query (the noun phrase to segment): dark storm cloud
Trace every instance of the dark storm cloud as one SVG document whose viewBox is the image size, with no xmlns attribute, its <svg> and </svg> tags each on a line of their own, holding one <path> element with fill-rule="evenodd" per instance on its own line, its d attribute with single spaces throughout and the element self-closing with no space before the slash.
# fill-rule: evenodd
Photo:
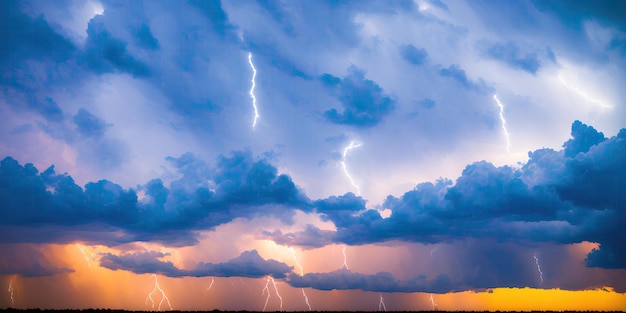
<svg viewBox="0 0 626 313">
<path fill-rule="evenodd" d="M 188 0 L 188 2 L 191 6 L 195 7 L 203 13 L 206 17 L 212 26 L 215 31 L 222 36 L 225 36 L 229 31 L 233 31 L 236 27 L 229 23 L 227 14 L 223 9 L 221 0 L 204 1 L 200 0 Z"/>
<path fill-rule="evenodd" d="M 278 244 L 286 246 L 298 246 L 305 249 L 322 247 L 333 243 L 333 237 L 335 233 L 334 231 L 322 230 L 310 224 L 307 224 L 305 230 L 295 233 L 284 233 L 278 229 L 272 232 L 264 231 L 258 238 L 272 240 Z"/>
<path fill-rule="evenodd" d="M 78 130 L 81 135 L 89 137 L 102 137 L 104 134 L 106 129 L 109 125 L 105 121 L 83 108 L 80 108 L 77 114 L 73 118 L 73 122 L 77 127 Z"/>
<path fill-rule="evenodd" d="M 172 262 L 158 260 L 168 254 L 152 251 L 142 252 L 120 255 L 116 255 L 109 253 L 103 255 L 100 261 L 101 266 L 114 270 L 124 270 L 139 274 L 154 273 L 171 277 L 183 277 L 187 276 L 196 277 L 237 277 L 258 278 L 267 276 L 271 276 L 275 278 L 281 278 L 285 277 L 287 273 L 291 272 L 294 268 L 272 259 L 266 260 L 261 257 L 255 249 L 250 251 L 245 251 L 237 257 L 222 263 L 206 263 L 202 262 L 192 269 L 180 269 L 174 266 Z"/>
<path fill-rule="evenodd" d="M 602 132 L 598 132 L 591 126 L 586 125 L 579 121 L 575 121 L 572 126 L 571 131 L 573 138 L 565 142 L 563 146 L 564 148 L 564 153 L 566 157 L 575 158 L 580 152 L 584 153 L 588 152 L 591 147 L 597 145 L 602 142 L 606 140 Z"/>
<path fill-rule="evenodd" d="M 464 69 L 463 69 L 457 64 L 452 64 L 447 68 L 440 68 L 439 73 L 442 77 L 447 77 L 452 79 L 459 83 L 463 87 L 470 90 L 474 90 L 480 93 L 485 93 L 492 92 L 493 88 L 487 85 L 481 77 L 477 82 L 475 82 L 469 79 Z"/>
<path fill-rule="evenodd" d="M 42 251 L 36 246 L 32 245 L 24 245 L 0 244 L 0 271 L 0 275 L 12 275 L 16 274 L 25 277 L 33 277 L 50 276 L 60 274 L 71 273 L 73 270 L 56 264 Z"/>
<path fill-rule="evenodd" d="M 601 243 L 600 249 L 591 253 L 586 263 L 590 266 L 617 268 L 626 268 L 626 258 L 622 236 L 626 227 L 626 216 L 622 210 L 626 197 L 620 188 L 626 183 L 626 129 L 621 130 L 617 136 L 607 139 L 591 127 L 577 121 L 572 124 L 572 138 L 564 144 L 565 151 L 542 149 L 529 153 L 530 160 L 520 169 L 507 166 L 497 167 L 490 163 L 482 161 L 468 165 L 454 185 L 451 180 L 441 179 L 434 183 L 421 183 L 398 199 L 390 195 L 381 207 L 391 209 L 392 215 L 383 219 L 377 211 L 365 208 L 365 200 L 350 194 L 315 201 L 316 212 L 320 213 L 323 219 L 332 221 L 337 227 L 337 232 L 332 237 L 333 241 L 356 245 L 396 240 L 431 243 L 470 238 L 497 238 L 501 240 L 570 243 L 586 241 Z M 298 234 L 309 238 L 310 229 L 306 232 L 283 235 L 279 233 L 267 234 L 285 242 L 299 243 Z M 316 244 L 303 239 L 308 246 Z"/>
<path fill-rule="evenodd" d="M 373 81 L 365 78 L 365 72 L 355 66 L 351 66 L 348 70 L 349 74 L 342 79 L 333 76 L 329 74 L 323 74 L 320 78 L 323 84 L 327 86 L 335 97 L 340 101 L 343 107 L 343 113 L 334 108 L 323 112 L 326 119 L 335 124 L 339 124 L 363 128 L 369 128 L 375 126 L 383 120 L 390 112 L 394 110 L 396 101 L 393 97 L 385 93 L 383 89 Z"/>
<path fill-rule="evenodd" d="M 88 67 L 97 74 L 108 73 L 118 71 L 130 74 L 137 77 L 143 77 L 150 76 L 151 72 L 148 66 L 131 55 L 127 48 L 127 43 L 121 39 L 115 37 L 106 29 L 103 16 L 98 15 L 91 19 L 88 26 L 87 31 L 88 36 L 85 45 L 85 61 Z"/>
<path fill-rule="evenodd" d="M 75 184 L 71 176 L 55 173 L 53 166 L 41 173 L 31 164 L 22 165 L 8 156 L 0 164 L 0 191 L 2 222 L 4 228 L 33 225 L 74 227 L 99 223 L 122 230 L 126 235 L 116 239 L 120 242 L 139 240 L 157 240 L 177 245 L 194 243 L 193 230 L 208 228 L 228 222 L 237 217 L 274 216 L 289 224 L 296 209 L 308 212 L 313 209 L 325 220 L 334 222 L 337 232 L 322 231 L 310 225 L 300 233 L 264 232 L 264 236 L 283 244 L 317 247 L 333 242 L 361 244 L 398 240 L 431 243 L 470 238 L 497 238 L 501 240 L 570 243 L 587 241 L 600 243 L 600 247 L 589 255 L 587 263 L 591 267 L 626 268 L 626 257 L 621 234 L 626 230 L 626 217 L 622 208 L 626 198 L 621 189 L 626 183 L 626 130 L 621 130 L 618 136 L 607 139 L 593 128 L 577 121 L 572 124 L 572 138 L 564 144 L 565 151 L 541 149 L 529 154 L 530 159 L 522 168 L 498 167 L 484 161 L 469 164 L 453 186 L 451 180 L 441 179 L 434 183 L 421 183 L 398 199 L 389 195 L 382 207 L 392 210 L 391 216 L 383 219 L 378 211 L 365 208 L 365 200 L 350 193 L 310 202 L 286 175 L 278 175 L 276 168 L 263 159 L 255 160 L 250 152 L 237 151 L 228 156 L 220 156 L 213 168 L 189 154 L 169 159 L 183 176 L 166 187 L 161 180 L 155 179 L 140 187 L 147 197 L 140 202 L 134 189 L 127 189 L 106 180 L 87 184 L 84 189 Z M 31 236 L 23 237 L 3 236 L 5 242 L 52 242 L 64 236 Z M 93 235 L 83 239 L 79 231 L 66 234 L 75 239 L 93 240 Z M 103 240 L 109 243 L 116 240 L 105 236 Z"/>
<path fill-rule="evenodd" d="M 578 0 L 556 0 L 554 1 L 533 1 L 533 3 L 540 11 L 548 11 L 568 25 L 581 27 L 584 20 L 592 18 L 619 26 L 623 31 L 626 24 L 626 17 L 622 13 L 626 11 L 626 3 L 619 0 L 592 1 Z"/>
<path fill-rule="evenodd" d="M 408 62 L 415 65 L 421 65 L 427 62 L 428 58 L 428 54 L 426 50 L 422 48 L 417 48 L 410 44 L 408 45 L 404 45 L 400 46 L 399 51 L 400 54 L 403 59 Z"/>
<path fill-rule="evenodd" d="M 514 68 L 523 70 L 534 75 L 541 68 L 541 63 L 536 53 L 530 53 L 522 54 L 518 46 L 514 42 L 508 41 L 510 42 L 502 43 L 498 42 L 486 47 L 484 53 L 491 58 L 502 62 Z"/>
<path fill-rule="evenodd" d="M 158 50 L 160 47 L 159 41 L 154 36 L 151 31 L 150 27 L 146 23 L 142 23 L 140 27 L 135 31 L 135 36 L 136 44 L 140 47 L 151 50 Z"/>
<path fill-rule="evenodd" d="M 62 61 L 68 59 L 74 52 L 76 48 L 70 41 L 63 36 L 59 34 L 48 24 L 43 15 L 33 18 L 25 14 L 20 11 L 19 2 L 15 1 L 3 1 L 0 5 L 0 29 L 2 29 L 2 40 L 0 40 L 0 63 L 4 71 L 6 66 L 11 66 L 9 62 L 18 59 L 48 59 L 52 61 Z"/>
<path fill-rule="evenodd" d="M 61 122 L 63 119 L 63 112 L 54 99 L 50 97 L 46 97 L 42 100 L 35 99 L 33 102 L 32 107 L 42 115 L 47 121 L 52 122 Z"/>
<path fill-rule="evenodd" d="M 374 274 L 366 274 L 358 273 L 345 269 L 341 269 L 327 273 L 308 273 L 304 275 L 290 274 L 287 279 L 287 283 L 293 287 L 300 288 L 312 288 L 320 290 L 353 290 L 357 289 L 365 291 L 382 292 L 419 292 L 442 293 L 455 291 L 453 284 L 449 277 L 445 275 L 440 275 L 430 280 L 425 276 L 420 276 L 407 280 L 399 280 L 393 277 L 393 275 L 387 272 L 381 272 Z"/>
<path fill-rule="evenodd" d="M 277 174 L 277 169 L 264 160 L 254 160 L 250 152 L 234 152 L 229 156 L 220 156 L 216 167 L 210 169 L 212 177 L 205 176 L 207 168 L 190 168 L 195 165 L 204 165 L 191 155 L 170 159 L 179 169 L 184 176 L 172 183 L 169 189 L 157 178 L 138 188 L 145 192 L 146 199 L 139 201 L 136 190 L 124 188 L 107 180 L 89 183 L 83 188 L 75 184 L 71 176 L 56 173 L 53 166 L 40 173 L 32 164 L 21 165 L 9 156 L 0 162 L 0 197 L 3 205 L 0 209 L 1 225 L 6 228 L 39 224 L 43 227 L 64 226 L 68 228 L 67 236 L 75 236 L 74 240 L 98 240 L 91 235 L 83 238 L 80 231 L 71 231 L 81 225 L 90 225 L 104 229 L 116 228 L 126 234 L 116 238 L 120 242 L 158 240 L 177 245 L 184 245 L 196 242 L 192 230 L 209 228 L 228 222 L 237 217 L 274 216 L 286 223 L 291 223 L 294 213 L 293 206 L 306 211 L 310 206 L 310 201 L 295 185 L 289 176 Z M 66 236 L 48 236 L 38 232 L 39 236 L 6 236 L 1 239 L 6 242 L 51 242 L 60 237 L 67 241 Z M 115 236 L 103 236 L 103 245 L 116 240 Z M 208 179 L 213 182 L 215 186 L 207 186 Z"/>
</svg>

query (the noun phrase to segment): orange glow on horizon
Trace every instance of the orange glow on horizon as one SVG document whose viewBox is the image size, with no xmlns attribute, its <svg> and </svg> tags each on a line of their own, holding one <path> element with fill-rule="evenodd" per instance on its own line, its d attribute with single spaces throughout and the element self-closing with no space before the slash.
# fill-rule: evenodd
<svg viewBox="0 0 626 313">
<path fill-rule="evenodd" d="M 0 308 L 11 307 L 6 289 L 11 279 L 14 288 L 15 308 L 85 309 L 90 308 L 104 308 L 134 310 L 151 310 L 150 306 L 145 304 L 145 298 L 154 287 L 154 281 L 150 274 L 136 274 L 126 271 L 105 269 L 99 265 L 100 253 L 128 253 L 128 250 L 121 251 L 114 248 L 76 244 L 56 245 L 42 245 L 41 249 L 53 257 L 55 266 L 73 269 L 74 272 L 43 277 L 23 277 L 16 275 L 5 275 L 1 280 L 5 287 L 5 295 L 0 300 Z M 615 292 L 612 288 L 607 287 L 602 289 L 575 291 L 556 289 L 512 288 L 496 288 L 489 291 L 467 291 L 433 295 L 433 300 L 438 310 L 517 311 L 549 310 L 554 311 L 574 310 L 617 311 L 626 309 L 626 293 Z M 174 278 L 158 276 L 160 286 L 167 294 L 176 310 L 239 310 L 260 311 L 266 299 L 261 296 L 261 291 L 266 282 L 266 278 L 253 279 L 249 278 L 192 277 Z M 377 310 L 381 293 L 356 290 L 341 290 L 325 291 L 305 288 L 313 310 Z M 433 310 L 430 293 L 383 293 L 387 310 Z M 301 288 L 293 288 L 278 279 L 277 284 L 284 299 L 284 311 L 307 311 Z M 264 242 L 260 247 L 266 258 L 273 252 L 278 253 L 277 258 L 295 264 L 293 257 L 294 250 Z M 148 244 L 157 251 L 170 252 L 177 263 L 182 262 L 173 248 L 159 249 Z M 580 252 L 586 251 L 596 244 L 588 243 L 571 248 Z M 338 247 L 331 247 L 335 254 L 331 263 L 341 262 Z M 267 310 L 278 309 L 278 303 L 271 299 Z M 138 252 L 144 248 L 142 244 L 133 246 Z M 388 247 L 379 247 L 377 251 L 387 251 Z M 360 251 L 354 255 L 363 255 L 364 251 Z M 309 261 L 315 255 L 308 255 Z M 206 288 L 213 283 L 211 290 Z"/>
</svg>

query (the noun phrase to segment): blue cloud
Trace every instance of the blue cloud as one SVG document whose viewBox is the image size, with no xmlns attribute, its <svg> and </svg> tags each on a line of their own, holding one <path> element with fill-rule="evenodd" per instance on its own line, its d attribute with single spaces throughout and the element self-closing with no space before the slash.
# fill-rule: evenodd
<svg viewBox="0 0 626 313">
<path fill-rule="evenodd" d="M 381 272 L 374 274 L 366 274 L 358 273 L 345 269 L 342 269 L 327 273 L 308 273 L 304 275 L 290 274 L 288 277 L 287 282 L 290 286 L 298 288 L 311 288 L 321 290 L 358 290 L 378 292 L 419 292 L 444 293 L 454 291 L 453 283 L 449 277 L 445 275 L 440 275 L 432 279 L 427 279 L 426 276 L 420 276 L 407 280 L 398 280 L 391 274 L 387 272 Z"/>
<path fill-rule="evenodd" d="M 73 121 L 77 128 L 80 134 L 87 137 L 102 137 L 104 134 L 108 126 L 105 121 L 94 115 L 84 108 L 80 108 L 77 114 L 73 117 Z"/>
<path fill-rule="evenodd" d="M 591 147 L 596 145 L 606 140 L 602 132 L 597 132 L 592 126 L 588 126 L 579 121 L 575 121 L 572 125 L 571 129 L 571 133 L 573 138 L 569 140 L 563 144 L 565 156 L 572 158 L 576 157 L 576 155 L 580 153 L 584 153 L 588 152 Z"/>
<path fill-rule="evenodd" d="M 130 271 L 137 274 L 154 273 L 171 277 L 183 277 L 187 276 L 196 277 L 239 277 L 258 278 L 267 276 L 271 276 L 275 278 L 281 278 L 285 277 L 287 273 L 291 272 L 294 268 L 272 259 L 266 260 L 261 257 L 255 249 L 250 251 L 245 251 L 237 257 L 225 262 L 215 264 L 202 262 L 198 264 L 192 269 L 187 270 L 176 268 L 172 262 L 158 260 L 168 255 L 163 253 L 153 251 L 141 252 L 120 255 L 116 255 L 109 253 L 104 254 L 100 261 L 101 266 L 114 270 L 121 270 Z"/>
<path fill-rule="evenodd" d="M 3 31 L 2 39 L 0 42 L 0 64 L 17 59 L 48 59 L 59 62 L 66 60 L 74 54 L 76 47 L 67 38 L 53 30 L 45 19 L 43 15 L 33 18 L 28 15 L 21 12 L 19 8 L 19 2 L 13 1 L 3 1 L 0 5 L 0 27 Z"/>
<path fill-rule="evenodd" d="M 626 24 L 626 17 L 622 14 L 626 9 L 626 5 L 623 1 L 617 0 L 609 0 L 598 2 L 594 1 L 574 0 L 557 0 L 548 2 L 538 1 L 533 1 L 533 5 L 540 10 L 546 12 L 550 12 L 564 23 L 568 25 L 574 25 L 578 27 L 582 27 L 582 23 L 591 17 L 599 20 L 617 25 L 621 27 Z"/>
<path fill-rule="evenodd" d="M 514 68 L 523 70 L 534 75 L 541 68 L 541 64 L 536 53 L 530 53 L 522 56 L 517 45 L 513 42 L 510 41 L 505 43 L 495 43 L 487 48 L 486 49 L 485 54 L 491 58 L 498 60 Z"/>
<path fill-rule="evenodd" d="M 39 112 L 45 119 L 51 122 L 61 122 L 64 118 L 62 109 L 58 105 L 54 100 L 54 99 L 50 97 L 46 97 L 43 101 L 39 101 L 35 100 L 32 106 L 35 110 Z"/>
<path fill-rule="evenodd" d="M 113 37 L 105 26 L 103 16 L 96 16 L 90 20 L 87 30 L 88 37 L 85 46 L 85 62 L 89 69 L 99 74 L 108 73 L 118 71 L 130 74 L 137 77 L 146 77 L 151 75 L 151 71 L 148 66 L 131 55 L 126 48 L 127 43 L 120 39 Z"/>
<path fill-rule="evenodd" d="M 17 134 L 21 134 L 29 132 L 33 130 L 33 126 L 31 124 L 27 123 L 20 125 L 12 129 L 10 133 L 14 135 Z"/>
<path fill-rule="evenodd" d="M 224 10 L 222 6 L 221 0 L 206 1 L 196 0 L 188 0 L 188 2 L 191 6 L 195 7 L 206 16 L 215 31 L 222 36 L 224 36 L 228 33 L 236 29 L 232 24 L 229 23 L 227 14 Z"/>
<path fill-rule="evenodd" d="M 478 82 L 471 81 L 467 76 L 465 70 L 461 68 L 458 64 L 453 64 L 446 68 L 441 68 L 438 73 L 443 77 L 448 77 L 458 82 L 462 86 L 467 89 L 474 90 L 481 93 L 493 92 L 493 88 L 486 85 L 484 81 L 480 78 Z"/>
<path fill-rule="evenodd" d="M 412 64 L 417 65 L 421 65 L 427 62 L 428 58 L 428 54 L 426 50 L 422 48 L 419 49 L 414 46 L 410 44 L 408 45 L 404 45 L 400 46 L 399 50 L 400 54 L 404 60 Z"/>
<path fill-rule="evenodd" d="M 328 74 L 324 74 L 320 78 L 323 83 L 329 87 L 335 96 L 342 104 L 344 111 L 340 113 L 337 109 L 334 108 L 324 112 L 326 119 L 335 124 L 345 125 L 363 128 L 369 128 L 375 126 L 383 120 L 395 107 L 395 99 L 385 93 L 383 89 L 374 82 L 365 78 L 365 72 L 353 66 L 348 69 L 349 75 L 345 77 L 338 83 L 338 78 Z"/>
<path fill-rule="evenodd" d="M 621 130 L 618 136 L 606 139 L 592 127 L 576 121 L 572 127 L 572 139 L 566 142 L 564 151 L 541 149 L 529 154 L 530 160 L 520 169 L 505 166 L 499 167 L 484 161 L 469 164 L 454 184 L 449 180 L 441 179 L 434 183 L 421 183 L 400 198 L 389 196 L 382 206 L 391 210 L 391 216 L 383 219 L 377 211 L 366 208 L 362 199 L 351 194 L 314 201 L 315 211 L 321 214 L 322 218 L 333 222 L 337 228 L 336 234 L 325 234 L 325 240 L 350 244 L 362 244 L 397 240 L 430 243 L 471 238 L 497 238 L 501 240 L 532 240 L 538 242 L 572 243 L 586 241 L 601 243 L 601 248 L 589 255 L 588 266 L 626 268 L 626 259 L 621 251 L 623 243 L 616 237 L 626 229 L 626 217 L 620 208 L 626 201 L 626 197 L 620 188 L 626 183 L 626 129 Z M 305 238 L 310 237 L 311 229 L 305 232 L 286 234 L 269 234 L 288 243 L 306 242 L 308 246 L 316 244 Z M 301 241 L 297 236 L 305 236 Z"/>
<path fill-rule="evenodd" d="M 146 199 L 139 202 L 136 190 L 123 188 L 107 180 L 102 180 L 86 184 L 84 189 L 77 185 L 70 175 L 56 173 L 53 165 L 41 173 L 31 164 L 21 165 L 9 156 L 0 162 L 0 198 L 4 200 L 0 211 L 0 227 L 23 226 L 38 224 L 55 225 L 70 228 L 101 222 L 101 229 L 116 228 L 125 234 L 116 238 L 103 237 L 101 243 L 159 240 L 175 245 L 187 245 L 195 242 L 193 230 L 210 228 L 231 221 L 236 217 L 276 216 L 286 223 L 291 223 L 295 207 L 304 210 L 310 210 L 310 201 L 295 185 L 287 175 L 278 175 L 276 168 L 263 160 L 254 161 L 250 152 L 233 152 L 232 156 L 220 156 L 216 167 L 208 170 L 202 168 L 190 169 L 190 164 L 204 164 L 188 154 L 180 158 L 169 159 L 180 168 L 183 176 L 168 188 L 157 178 L 138 188 L 145 191 Z M 83 238 L 79 232 L 71 232 L 50 236 L 43 231 L 22 239 L 18 236 L 2 238 L 7 241 L 54 242 L 62 237 L 66 240 L 99 240 L 93 237 Z M 215 182 L 214 191 L 207 184 L 209 180 Z"/>
<path fill-rule="evenodd" d="M 136 30 L 135 35 L 136 44 L 140 47 L 151 50 L 159 50 L 160 46 L 158 39 L 156 39 L 152 33 L 150 27 L 146 23 L 142 23 L 140 27 Z"/>
<path fill-rule="evenodd" d="M 435 101 L 429 98 L 425 98 L 418 102 L 418 104 L 422 107 L 427 109 L 431 109 L 435 107 L 436 104 Z"/>
<path fill-rule="evenodd" d="M 572 139 L 566 142 L 562 151 L 542 149 L 529 153 L 529 160 L 522 168 L 501 167 L 482 161 L 468 165 L 454 184 L 446 179 L 420 184 L 399 198 L 389 196 L 382 206 L 391 210 L 391 216 L 384 218 L 375 210 L 366 208 L 364 199 L 349 193 L 311 202 L 287 175 L 278 175 L 276 168 L 263 159 L 255 160 L 249 151 L 236 151 L 227 156 L 220 156 L 213 168 L 190 154 L 168 159 L 183 176 L 166 187 L 161 180 L 155 179 L 140 187 L 147 199 L 138 202 L 137 192 L 104 180 L 79 187 L 69 175 L 55 173 L 53 166 L 41 173 L 31 164 L 21 165 L 9 156 L 0 162 L 0 195 L 4 202 L 0 212 L 2 228 L 43 224 L 69 228 L 98 222 L 120 230 L 125 236 L 104 239 L 105 243 L 144 240 L 157 240 L 176 245 L 195 243 L 194 230 L 210 228 L 231 221 L 236 217 L 275 216 L 290 225 L 295 210 L 318 213 L 323 220 L 334 222 L 337 232 L 322 231 L 311 225 L 297 233 L 266 232 L 261 235 L 285 244 L 311 247 L 322 246 L 329 243 L 364 244 L 395 240 L 433 243 L 472 238 L 497 238 L 504 241 L 530 240 L 537 242 L 572 243 L 586 241 L 599 243 L 601 247 L 588 255 L 587 266 L 626 268 L 626 260 L 620 235 L 626 228 L 626 216 L 621 208 L 626 198 L 620 187 L 626 185 L 626 128 L 616 136 L 608 139 L 591 127 L 576 121 L 572 127 Z M 3 240 L 25 240 L 29 242 L 53 242 L 57 240 L 93 240 L 78 233 L 67 233 L 51 236 L 36 232 L 23 239 L 9 235 Z"/>
<path fill-rule="evenodd" d="M 271 240 L 278 244 L 286 246 L 298 246 L 306 249 L 309 248 L 319 248 L 333 243 L 334 231 L 322 230 L 308 223 L 304 231 L 293 233 L 284 233 L 278 229 L 272 232 L 265 231 L 258 237 Z"/>
</svg>

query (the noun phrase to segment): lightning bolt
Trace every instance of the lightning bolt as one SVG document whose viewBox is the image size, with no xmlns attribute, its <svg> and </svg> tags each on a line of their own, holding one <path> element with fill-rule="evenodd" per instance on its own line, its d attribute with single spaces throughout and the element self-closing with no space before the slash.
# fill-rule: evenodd
<svg viewBox="0 0 626 313">
<path fill-rule="evenodd" d="M 535 261 L 540 278 L 540 283 L 543 284 L 543 274 L 541 270 L 540 263 L 539 265 L 539 260 L 536 254 L 532 256 L 533 257 Z"/>
<path fill-rule="evenodd" d="M 11 279 L 8 286 L 8 290 L 10 297 L 12 307 L 14 304 L 14 289 L 12 283 L 12 279 Z"/>
<path fill-rule="evenodd" d="M 430 294 L 430 299 L 433 309 L 433 310 L 437 311 L 438 309 L 438 308 L 435 302 L 434 301 L 433 294 Z"/>
<path fill-rule="evenodd" d="M 344 173 L 349 180 L 352 186 L 356 188 L 357 192 L 357 195 L 360 195 L 360 188 L 354 181 L 347 168 L 346 162 L 346 158 L 351 149 L 355 149 L 361 146 L 362 144 L 360 143 L 356 144 L 355 141 L 351 141 L 349 145 L 345 147 L 343 151 L 341 163 Z"/>
<path fill-rule="evenodd" d="M 152 304 L 152 308 L 154 308 L 155 303 L 152 297 L 153 294 L 158 290 L 161 294 L 162 298 L 160 302 L 159 301 L 158 309 L 156 310 L 160 311 L 161 310 L 161 306 L 165 300 L 166 300 L 171 311 L 172 310 L 173 310 L 169 299 L 161 288 L 158 282 L 158 279 L 155 273 L 151 275 L 155 280 L 155 284 L 154 288 L 148 295 L 145 302 L 147 304 L 149 299 Z"/>
<path fill-rule="evenodd" d="M 558 78 L 561 83 L 567 88 L 575 92 L 582 97 L 588 101 L 598 105 L 603 109 L 601 110 L 609 109 L 613 108 L 613 106 L 604 104 L 597 100 L 592 98 L 586 94 L 586 93 L 579 89 L 575 87 L 570 85 L 563 79 L 561 75 L 559 75 Z"/>
<path fill-rule="evenodd" d="M 283 300 L 279 293 L 274 279 L 270 276 L 267 280 L 265 286 L 262 291 L 262 295 L 266 293 L 267 291 L 267 296 L 263 309 L 264 312 L 266 308 L 268 303 L 271 296 L 269 288 L 269 283 L 272 282 L 275 292 L 276 296 L 279 298 L 280 302 L 280 311 L 283 311 Z"/>
<path fill-rule="evenodd" d="M 379 307 L 379 311 L 383 311 L 386 312 L 387 310 L 385 305 L 384 300 L 382 293 L 380 293 Z"/>
<path fill-rule="evenodd" d="M 436 252 L 438 249 L 438 247 L 433 247 L 435 248 L 431 249 L 430 253 L 431 257 L 433 256 L 434 252 Z"/>
<path fill-rule="evenodd" d="M 297 258 L 296 252 L 294 248 L 290 248 L 293 256 L 294 261 L 296 265 L 300 270 L 300 276 L 303 276 L 304 274 L 303 268 L 299 262 Z M 305 302 L 310 312 L 311 311 L 312 311 L 311 305 L 310 304 L 309 299 L 305 292 L 304 288 L 301 288 L 301 291 L 305 300 Z"/>
<path fill-rule="evenodd" d="M 503 114 L 504 108 L 504 107 L 498 99 L 496 94 L 494 94 L 493 97 L 500 109 L 500 111 L 499 116 L 502 123 L 502 129 L 507 141 L 507 152 L 509 152 L 511 145 L 510 141 L 509 134 L 506 127 L 506 121 Z"/>
<path fill-rule="evenodd" d="M 304 288 L 301 288 L 302 293 L 305 300 L 305 302 L 310 312 L 311 311 L 312 311 L 311 305 L 310 304 L 309 299 L 305 292 Z"/>
<path fill-rule="evenodd" d="M 212 278 L 211 282 L 208 288 L 206 289 L 207 291 L 211 289 L 215 281 L 213 277 Z"/>
<path fill-rule="evenodd" d="M 342 268 L 346 268 L 344 269 L 349 270 L 349 268 L 347 264 L 347 259 L 346 248 L 344 245 L 342 251 L 343 252 L 344 260 L 342 267 Z"/>
<path fill-rule="evenodd" d="M 256 100 L 257 100 L 254 91 L 256 85 L 255 80 L 257 72 L 255 67 L 252 61 L 252 55 L 249 51 L 248 56 L 248 61 L 253 73 L 251 80 L 251 88 L 249 92 L 250 97 L 251 97 L 254 110 L 254 114 L 255 114 L 252 126 L 254 130 L 257 122 L 257 120 L 260 116 L 258 112 L 258 110 Z"/>
<path fill-rule="evenodd" d="M 81 245 L 77 244 L 76 245 L 76 246 L 79 250 L 83 256 L 88 266 L 88 267 L 92 268 L 93 258 L 94 260 L 94 254 L 90 252 L 86 251 L 85 247 Z"/>
</svg>

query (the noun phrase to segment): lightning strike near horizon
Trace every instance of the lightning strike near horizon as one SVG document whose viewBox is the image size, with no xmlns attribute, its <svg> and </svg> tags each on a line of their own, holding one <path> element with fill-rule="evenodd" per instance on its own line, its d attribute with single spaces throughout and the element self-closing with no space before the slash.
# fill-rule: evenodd
<svg viewBox="0 0 626 313">
<path fill-rule="evenodd" d="M 430 300 L 434 311 L 435 309 L 435 311 L 438 310 L 438 308 L 435 302 L 434 301 L 433 294 L 430 294 Z"/>
<path fill-rule="evenodd" d="M 341 164 L 343 171 L 345 175 L 349 180 L 352 186 L 356 188 L 357 193 L 360 197 L 360 188 L 354 181 L 347 168 L 346 161 L 347 156 L 350 151 L 359 147 L 362 145 L 361 143 L 355 144 L 355 141 L 351 141 L 349 145 L 344 148 L 342 156 Z"/>
<path fill-rule="evenodd" d="M 8 291 L 10 296 L 11 304 L 12 305 L 14 305 L 14 289 L 12 283 L 12 279 L 11 279 L 8 286 Z"/>
<path fill-rule="evenodd" d="M 499 116 L 502 123 L 502 129 L 504 134 L 506 138 L 507 146 L 506 145 L 507 151 L 508 153 L 509 151 L 511 146 L 510 139 L 508 131 L 506 127 L 506 121 L 503 114 L 504 108 L 504 107 L 498 99 L 496 94 L 494 94 L 493 97 L 500 109 L 500 111 Z"/>
<path fill-rule="evenodd" d="M 207 291 L 211 289 L 215 281 L 213 277 L 212 278 L 211 282 L 209 286 L 210 287 L 207 287 L 206 291 L 207 289 Z"/>
<path fill-rule="evenodd" d="M 349 270 L 349 268 L 347 264 L 347 259 L 346 248 L 344 245 L 342 250 L 343 254 L 344 260 L 342 267 L 343 268 L 347 270 Z"/>
<path fill-rule="evenodd" d="M 290 248 L 290 249 L 292 253 L 294 261 L 296 265 L 300 270 L 300 276 L 302 276 L 304 275 L 303 268 L 299 262 L 297 258 L 296 252 L 294 248 Z M 311 305 L 310 304 L 309 299 L 305 292 L 304 288 L 301 288 L 301 291 L 305 300 L 305 302 L 310 312 L 311 311 L 312 311 Z"/>
<path fill-rule="evenodd" d="M 255 67 L 252 61 L 252 53 L 248 52 L 248 61 L 253 73 L 251 80 L 251 88 L 249 92 L 250 97 L 251 97 L 254 110 L 254 118 L 252 126 L 254 130 L 257 122 L 257 120 L 260 116 L 258 112 L 258 109 L 256 101 L 257 101 L 254 91 L 256 85 L 255 80 L 257 72 Z"/>
<path fill-rule="evenodd" d="M 558 78 L 561 83 L 567 88 L 575 92 L 580 96 L 590 102 L 596 104 L 600 106 L 602 110 L 604 110 L 613 108 L 613 106 L 604 104 L 598 100 L 592 98 L 586 94 L 586 93 L 579 89 L 573 86 L 568 84 L 562 77 L 563 76 L 559 75 Z"/>
<path fill-rule="evenodd" d="M 161 306 L 165 300 L 166 300 L 171 311 L 173 308 L 168 297 L 166 296 L 165 292 L 161 288 L 158 282 L 158 279 L 155 273 L 151 275 L 155 278 L 155 284 L 154 288 L 148 295 L 145 301 L 146 305 L 148 302 L 148 300 L 150 300 L 152 304 L 152 308 L 154 308 L 155 303 L 153 299 L 152 300 L 152 295 L 158 290 L 161 294 L 162 298 L 160 302 L 159 303 L 157 310 L 159 311 L 161 310 Z"/>
<path fill-rule="evenodd" d="M 385 305 L 384 300 L 382 293 L 380 293 L 379 307 L 379 311 L 383 311 L 386 312 L 387 310 Z"/>
<path fill-rule="evenodd" d="M 92 268 L 92 265 L 95 257 L 93 253 L 86 251 L 85 247 L 81 245 L 77 244 L 77 247 L 83 256 L 89 268 Z"/>
<path fill-rule="evenodd" d="M 543 273 L 542 273 L 538 258 L 536 254 L 532 256 L 533 257 L 535 261 L 540 278 L 540 284 L 543 284 Z"/>
<path fill-rule="evenodd" d="M 262 291 L 262 296 L 266 291 L 267 293 L 267 297 L 263 308 L 263 312 L 265 311 L 268 303 L 271 296 L 269 288 L 269 283 L 272 282 L 275 292 L 276 296 L 279 298 L 280 302 L 280 311 L 283 311 L 283 300 L 279 293 L 274 279 L 270 276 L 267 280 L 265 285 Z"/>
</svg>

